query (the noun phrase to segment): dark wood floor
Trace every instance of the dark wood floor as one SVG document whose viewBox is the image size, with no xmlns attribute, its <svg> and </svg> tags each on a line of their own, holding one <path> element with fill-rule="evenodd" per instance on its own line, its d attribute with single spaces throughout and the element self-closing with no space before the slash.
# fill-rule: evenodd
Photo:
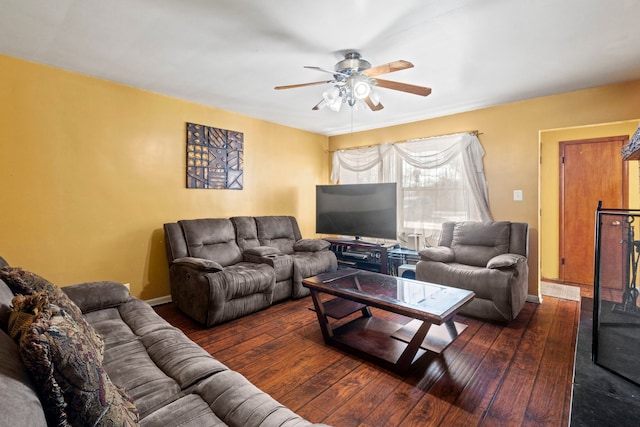
<svg viewBox="0 0 640 427">
<path fill-rule="evenodd" d="M 576 335 L 579 318 L 579 302 L 547 297 L 542 304 L 527 303 L 515 321 L 506 327 L 458 316 L 457 320 L 469 326 L 441 356 L 434 358 L 405 378 L 323 344 L 315 313 L 309 310 L 312 301 L 308 297 L 301 300 L 285 302 L 237 320 L 207 329 L 203 328 L 179 312 L 173 303 L 156 307 L 157 312 L 222 362 L 244 375 L 257 386 L 307 419 L 340 427 L 357 426 L 568 426 Z M 374 311 L 374 315 L 399 320 L 397 316 Z M 588 295 L 589 289 L 584 287 L 581 292 Z"/>
</svg>

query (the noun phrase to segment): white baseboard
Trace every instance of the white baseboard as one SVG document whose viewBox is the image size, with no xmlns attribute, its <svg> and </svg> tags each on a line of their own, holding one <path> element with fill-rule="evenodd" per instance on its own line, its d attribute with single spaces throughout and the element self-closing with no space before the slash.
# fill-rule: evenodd
<svg viewBox="0 0 640 427">
<path fill-rule="evenodd" d="M 541 304 L 543 300 L 541 295 L 528 295 L 526 299 L 527 302 L 531 302 L 539 304 Z"/>
<path fill-rule="evenodd" d="M 171 296 L 167 294 L 167 296 L 160 297 L 148 300 L 145 300 L 149 305 L 154 306 L 160 305 L 172 302 Z"/>
</svg>

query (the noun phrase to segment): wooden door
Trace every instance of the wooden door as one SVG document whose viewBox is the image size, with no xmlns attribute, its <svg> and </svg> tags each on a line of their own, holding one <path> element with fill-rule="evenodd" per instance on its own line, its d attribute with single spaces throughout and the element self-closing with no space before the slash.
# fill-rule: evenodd
<svg viewBox="0 0 640 427">
<path fill-rule="evenodd" d="M 594 285 L 594 260 L 595 214 L 598 202 L 602 201 L 603 208 L 627 208 L 627 186 L 628 180 L 627 163 L 622 161 L 621 150 L 629 136 L 612 137 L 560 142 L 560 199 L 560 277 L 562 281 L 573 283 Z M 619 241 L 623 228 L 619 227 L 621 233 L 612 232 L 606 233 L 612 241 L 602 242 L 608 248 L 616 248 L 607 251 L 608 263 L 620 267 L 607 269 L 609 277 L 602 277 L 602 283 L 621 288 L 624 278 L 624 254 Z"/>
</svg>

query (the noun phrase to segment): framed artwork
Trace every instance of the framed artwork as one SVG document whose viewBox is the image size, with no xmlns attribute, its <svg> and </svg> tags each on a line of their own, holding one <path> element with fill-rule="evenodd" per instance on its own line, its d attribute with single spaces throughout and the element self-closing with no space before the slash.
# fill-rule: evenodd
<svg viewBox="0 0 640 427">
<path fill-rule="evenodd" d="M 212 189 L 226 189 L 243 190 L 243 133 L 239 132 L 191 123 L 187 123 L 187 188 Z"/>
</svg>

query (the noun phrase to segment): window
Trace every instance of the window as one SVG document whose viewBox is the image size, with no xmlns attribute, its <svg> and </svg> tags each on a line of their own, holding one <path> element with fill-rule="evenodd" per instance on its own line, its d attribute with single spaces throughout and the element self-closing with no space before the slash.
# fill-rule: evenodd
<svg viewBox="0 0 640 427">
<path fill-rule="evenodd" d="M 491 219 L 488 207 L 486 187 L 481 159 L 484 153 L 476 136 L 468 134 L 457 134 L 444 137 L 429 138 L 407 142 L 353 150 L 345 150 L 334 153 L 332 178 L 342 184 L 385 182 L 398 182 L 398 239 L 404 246 L 415 247 L 418 240 L 418 247 L 437 244 L 442 223 L 448 221 L 478 220 L 486 221 Z"/>
</svg>

